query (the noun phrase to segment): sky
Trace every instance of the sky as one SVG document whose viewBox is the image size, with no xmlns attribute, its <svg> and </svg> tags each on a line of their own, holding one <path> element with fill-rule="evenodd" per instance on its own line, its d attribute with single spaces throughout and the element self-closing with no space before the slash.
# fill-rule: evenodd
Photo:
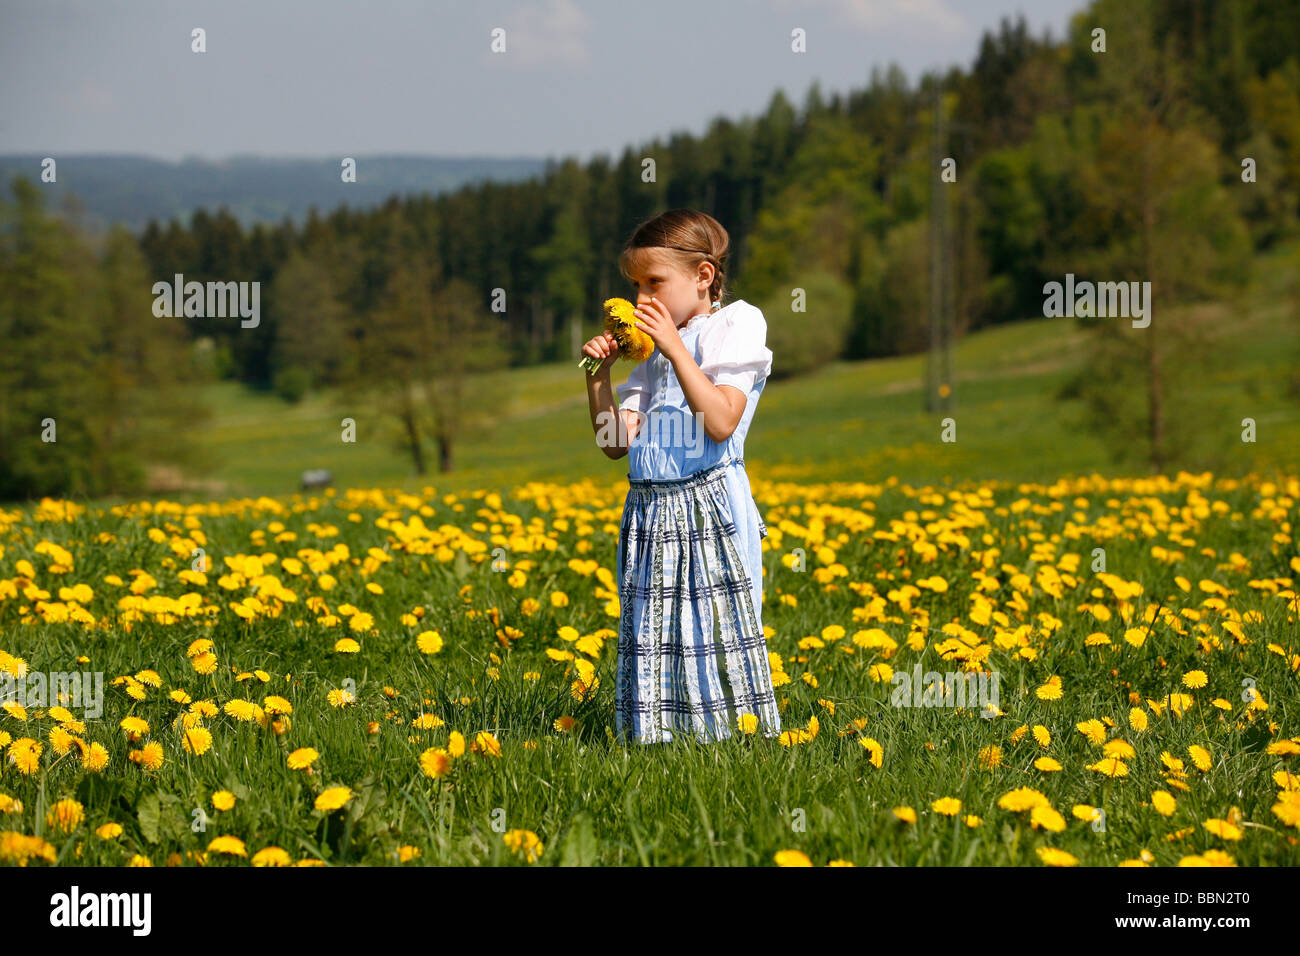
<svg viewBox="0 0 1300 956">
<path fill-rule="evenodd" d="M 972 66 L 981 33 L 1022 11 L 1033 35 L 1063 39 L 1070 16 L 1087 4 L 1082 0 L 463 0 L 0 0 L 0 153 L 132 153 L 173 160 L 191 156 L 214 160 L 239 155 L 312 158 L 382 154 L 574 158 L 582 161 L 677 132 L 703 133 L 717 115 L 736 120 L 763 112 L 778 87 L 799 107 L 815 79 L 826 96 L 867 86 L 872 67 L 898 63 L 914 84 L 925 70 Z M 805 30 L 807 52 L 791 52 L 791 31 Z M 206 32 L 206 53 L 191 51 L 193 28 Z M 495 30 L 504 31 L 504 52 L 492 52 Z"/>
</svg>

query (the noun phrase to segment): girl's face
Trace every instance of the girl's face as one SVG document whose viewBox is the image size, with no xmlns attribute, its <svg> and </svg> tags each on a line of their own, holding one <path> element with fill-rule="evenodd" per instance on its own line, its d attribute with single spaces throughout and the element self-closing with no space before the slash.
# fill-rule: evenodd
<svg viewBox="0 0 1300 956">
<path fill-rule="evenodd" d="M 670 314 L 675 324 L 680 327 L 697 314 L 710 312 L 711 306 L 708 296 L 708 290 L 713 278 L 714 268 L 710 263 L 702 262 L 695 273 L 686 272 L 671 264 L 663 257 L 655 257 L 646 268 L 643 274 L 635 276 L 635 304 L 639 307 L 647 305 L 653 295 Z"/>
</svg>

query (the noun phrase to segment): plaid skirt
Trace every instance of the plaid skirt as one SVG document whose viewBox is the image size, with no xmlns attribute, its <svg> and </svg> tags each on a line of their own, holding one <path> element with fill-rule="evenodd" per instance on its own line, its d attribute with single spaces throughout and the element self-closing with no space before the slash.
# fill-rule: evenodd
<svg viewBox="0 0 1300 956">
<path fill-rule="evenodd" d="M 631 479 L 622 519 L 619 543 L 620 622 L 616 672 L 615 731 L 619 743 L 659 743 L 673 740 L 676 734 L 694 733 L 702 743 L 728 738 L 740 730 L 743 714 L 756 718 L 753 733 L 775 738 L 781 729 L 761 619 L 761 604 L 755 605 L 754 591 L 761 595 L 761 545 L 751 537 L 747 548 L 738 530 L 734 485 L 729 487 L 727 468 L 744 460 L 732 457 L 687 477 L 674 479 Z M 751 495 L 746 495 L 757 519 L 759 540 L 768 533 Z"/>
</svg>

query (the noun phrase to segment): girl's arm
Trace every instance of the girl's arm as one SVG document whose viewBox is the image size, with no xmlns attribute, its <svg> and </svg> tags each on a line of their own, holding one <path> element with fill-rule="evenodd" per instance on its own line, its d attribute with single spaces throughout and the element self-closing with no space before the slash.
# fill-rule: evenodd
<svg viewBox="0 0 1300 956">
<path fill-rule="evenodd" d="M 719 443 L 725 442 L 735 430 L 744 414 L 747 402 L 747 395 L 736 387 L 729 385 L 715 385 L 701 369 L 689 352 L 683 347 L 677 359 L 671 359 L 680 385 L 692 411 L 702 419 L 705 432 L 712 441 Z"/>
<path fill-rule="evenodd" d="M 593 375 L 587 376 L 587 388 L 591 421 L 598 445 L 607 457 L 616 460 L 628 455 L 628 443 L 636 437 L 640 422 L 638 413 L 619 409 L 616 404 L 608 367 L 602 367 Z M 624 426 L 617 430 L 613 423 L 621 422 Z"/>
<path fill-rule="evenodd" d="M 628 455 L 628 444 L 635 438 L 640 426 L 640 416 L 636 410 L 624 410 L 616 406 L 610 379 L 610 368 L 619 355 L 618 343 L 610 333 L 604 332 L 585 343 L 583 353 L 602 360 L 594 375 L 586 375 L 590 415 L 598 445 L 607 457 L 616 460 Z M 616 428 L 614 424 L 621 421 L 623 428 Z"/>
</svg>

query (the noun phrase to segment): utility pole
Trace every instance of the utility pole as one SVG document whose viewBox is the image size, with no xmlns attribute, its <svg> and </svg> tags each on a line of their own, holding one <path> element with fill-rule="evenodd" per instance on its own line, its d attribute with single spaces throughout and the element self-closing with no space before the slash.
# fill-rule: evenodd
<svg viewBox="0 0 1300 956">
<path fill-rule="evenodd" d="M 950 411 L 953 386 L 951 351 L 954 300 L 952 274 L 954 252 L 952 231 L 949 225 L 947 184 L 941 179 L 943 155 L 946 137 L 941 84 L 936 80 L 933 89 L 934 96 L 931 159 L 931 183 L 929 237 L 929 266 L 930 292 L 928 306 L 929 328 L 929 346 L 926 368 L 925 407 L 928 412 L 946 412 Z"/>
</svg>

